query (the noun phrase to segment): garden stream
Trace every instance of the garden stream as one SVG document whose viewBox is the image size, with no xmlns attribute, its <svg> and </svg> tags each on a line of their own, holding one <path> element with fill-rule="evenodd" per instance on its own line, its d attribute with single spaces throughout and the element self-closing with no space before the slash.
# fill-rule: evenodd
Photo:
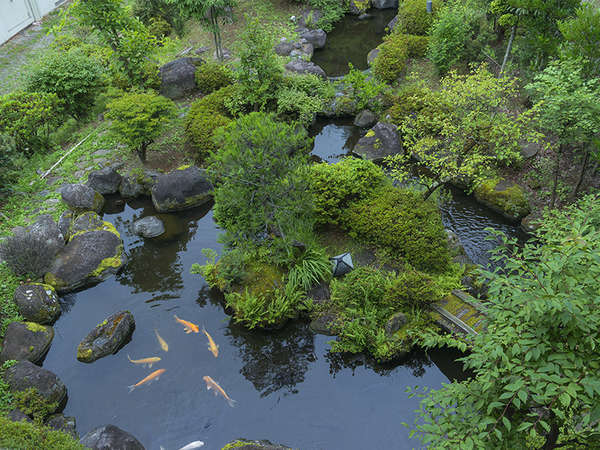
<svg viewBox="0 0 600 450">
<path fill-rule="evenodd" d="M 44 363 L 45 368 L 57 374 L 68 387 L 69 399 L 64 414 L 76 417 L 78 431 L 82 436 L 96 426 L 112 423 L 133 434 L 149 449 L 178 449 L 191 441 L 204 440 L 207 449 L 217 449 L 236 438 L 265 439 L 303 449 L 358 449 L 411 448 L 418 443 L 409 439 L 409 431 L 400 422 L 412 423 L 419 399 L 409 399 L 406 386 L 440 387 L 443 382 L 464 377 L 460 364 L 454 361 L 459 355 L 449 350 L 424 352 L 416 351 L 394 365 L 379 365 L 366 356 L 346 356 L 328 353 L 330 337 L 313 334 L 304 322 L 291 323 L 279 332 L 248 331 L 232 322 L 224 312 L 218 294 L 210 290 L 201 276 L 188 273 L 193 262 L 205 263 L 201 248 L 222 249 L 217 240 L 219 232 L 209 207 L 173 214 L 157 214 L 165 223 L 168 232 L 162 237 L 144 240 L 131 232 L 130 227 L 135 220 L 155 213 L 150 200 L 124 202 L 118 198 L 109 198 L 103 219 L 114 223 L 122 237 L 129 260 L 120 274 L 86 290 L 63 297 L 63 313 L 55 325 L 56 336 Z M 517 229 L 470 198 L 456 192 L 442 205 L 444 225 L 458 234 L 468 256 L 476 263 L 488 264 L 487 250 L 494 245 L 485 241 L 486 227 L 491 226 L 515 237 Z M 109 315 L 121 310 L 130 310 L 135 317 L 136 327 L 131 341 L 117 353 L 89 365 L 76 360 L 77 345 L 86 334 Z M 315 138 L 314 154 L 329 162 L 348 152 L 361 132 L 346 121 L 319 122 L 312 131 Z M 208 350 L 206 337 L 201 333 L 185 334 L 182 326 L 174 320 L 174 314 L 206 328 L 220 348 L 217 359 Z M 202 376 L 211 376 L 238 404 L 233 408 L 207 390 Z M 128 393 L 128 388 L 155 369 L 166 369 L 160 379 Z M 127 354 L 133 359 L 157 356 L 163 358 L 150 370 L 128 362 Z M 161 351 L 154 329 L 168 342 L 169 352 Z"/>
</svg>

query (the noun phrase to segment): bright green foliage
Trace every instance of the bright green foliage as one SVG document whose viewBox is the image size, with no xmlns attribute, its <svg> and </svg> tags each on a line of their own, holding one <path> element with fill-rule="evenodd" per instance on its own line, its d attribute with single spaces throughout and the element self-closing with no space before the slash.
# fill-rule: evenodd
<svg viewBox="0 0 600 450">
<path fill-rule="evenodd" d="M 192 105 L 192 107 L 197 104 L 202 106 L 206 109 L 225 116 L 230 116 L 231 114 L 230 110 L 227 105 L 231 102 L 232 97 L 235 96 L 237 89 L 237 85 L 229 85 L 218 90 L 195 101 Z"/>
<path fill-rule="evenodd" d="M 119 87 L 124 88 L 131 86 L 138 86 L 143 88 L 154 89 L 158 88 L 160 84 L 159 71 L 157 63 L 152 59 L 152 55 L 155 50 L 157 43 L 156 38 L 150 34 L 147 28 L 141 26 L 133 29 L 123 30 L 121 34 L 120 44 L 117 52 L 120 57 L 112 62 L 113 71 L 118 80 L 115 84 Z M 122 74 L 126 77 L 118 79 L 118 74 Z"/>
<path fill-rule="evenodd" d="M 183 35 L 184 25 L 184 19 L 177 5 L 168 3 L 166 0 L 135 0 L 132 11 L 132 14 L 143 22 L 152 32 L 153 24 L 158 22 L 167 23 L 175 32 L 179 36 Z"/>
<path fill-rule="evenodd" d="M 97 61 L 87 56 L 81 50 L 73 49 L 66 52 L 50 53 L 35 67 L 28 77 L 27 90 L 31 92 L 41 92 L 55 94 L 61 101 L 66 113 L 76 118 L 81 118 L 87 115 L 94 103 L 97 94 L 102 85 L 102 70 Z"/>
<path fill-rule="evenodd" d="M 324 110 L 334 96 L 335 92 L 331 84 L 312 74 L 307 74 L 303 75 L 293 75 L 282 77 L 281 86 L 277 91 L 276 95 L 277 107 L 277 114 L 283 119 L 287 121 L 297 121 L 308 126 L 313 122 L 317 114 Z"/>
<path fill-rule="evenodd" d="M 380 50 L 373 63 L 373 73 L 377 79 L 389 83 L 395 82 L 404 72 L 409 55 L 408 41 L 400 37 L 401 33 L 393 33 L 384 38 L 384 43 L 379 46 Z"/>
<path fill-rule="evenodd" d="M 539 242 L 529 242 L 521 249 L 511 241 L 496 251 L 496 259 L 503 262 L 503 270 L 484 274 L 490 279 L 487 331 L 476 336 L 471 354 L 463 358 L 466 368 L 474 371 L 474 377 L 464 382 L 455 382 L 427 393 L 415 426 L 424 444 L 431 448 L 522 448 L 527 438 L 539 441 L 535 448 L 554 449 L 564 444 L 594 449 L 600 438 L 600 352 L 600 310 L 597 305 L 600 294 L 600 202 L 598 196 L 590 196 L 563 212 L 547 215 L 538 234 Z"/>
<path fill-rule="evenodd" d="M 343 216 L 347 208 L 353 203 L 370 197 L 388 183 L 385 174 L 382 169 L 370 161 L 349 157 L 334 164 L 323 163 L 312 165 L 310 169 L 310 185 L 318 224 L 324 224 L 341 225 Z"/>
<path fill-rule="evenodd" d="M 129 148 L 137 153 L 143 163 L 146 158 L 146 150 L 148 145 L 161 134 L 162 128 L 174 115 L 175 107 L 171 100 L 151 92 L 145 93 L 132 92 L 114 100 L 107 105 L 107 118 L 113 121 L 111 125 L 112 129 Z"/>
<path fill-rule="evenodd" d="M 406 262 L 420 270 L 435 272 L 443 272 L 448 268 L 451 259 L 447 243 L 447 237 L 443 227 L 437 205 L 432 201 L 423 201 L 420 193 L 410 190 L 403 190 L 390 187 L 379 192 L 375 195 L 353 203 L 344 214 L 344 224 L 352 236 L 372 245 L 390 252 L 395 258 Z"/>
<path fill-rule="evenodd" d="M 56 450 L 83 450 L 86 448 L 68 434 L 46 427 L 24 421 L 20 422 L 14 422 L 5 417 L 0 414 L 0 447 L 14 449 L 33 449 Z"/>
<path fill-rule="evenodd" d="M 298 258 L 287 274 L 288 283 L 294 288 L 303 292 L 307 291 L 312 287 L 319 284 L 323 280 L 328 281 L 331 277 L 332 268 L 331 263 L 324 251 L 313 249 L 307 249 Z"/>
<path fill-rule="evenodd" d="M 433 123 L 435 118 L 438 114 L 443 113 L 444 107 L 437 100 L 433 91 L 424 83 L 415 79 L 413 74 L 407 82 L 402 84 L 398 91 L 393 105 L 385 113 L 390 115 L 390 122 L 396 125 L 400 128 L 410 119 L 416 115 L 422 116 L 428 118 L 424 120 L 430 123 L 432 132 L 436 132 L 440 128 Z"/>
<path fill-rule="evenodd" d="M 470 62 L 478 58 L 488 36 L 486 32 L 488 28 L 485 10 L 479 8 L 475 0 L 465 2 L 459 1 L 452 1 L 444 5 L 441 9 L 429 32 L 430 37 L 428 53 L 429 58 L 435 63 L 440 73 L 444 74 L 459 62 Z"/>
<path fill-rule="evenodd" d="M 300 169 L 308 160 L 307 148 L 310 142 L 304 129 L 275 121 L 272 115 L 261 113 L 252 113 L 238 119 L 227 127 L 218 131 L 216 138 L 222 150 L 210 156 L 208 174 L 215 187 L 214 219 L 226 230 L 227 241 L 237 244 L 262 241 L 268 233 L 274 232 L 286 239 L 295 233 L 297 228 L 312 229 L 311 206 L 304 175 Z"/>
<path fill-rule="evenodd" d="M 209 154 L 217 150 L 216 146 L 213 139 L 215 132 L 218 128 L 225 126 L 230 123 L 230 119 L 226 116 L 214 108 L 208 96 L 194 102 L 186 116 L 185 121 L 185 130 L 188 140 L 193 145 L 193 157 L 198 162 L 204 161 Z"/>
<path fill-rule="evenodd" d="M 380 98 L 386 91 L 386 85 L 378 81 L 373 77 L 363 71 L 356 69 L 349 63 L 349 71 L 339 83 L 354 102 L 355 109 L 359 111 L 364 109 L 369 108 L 376 112 L 381 110 L 382 106 L 382 102 Z"/>
<path fill-rule="evenodd" d="M 558 26 L 565 40 L 563 47 L 563 54 L 572 59 L 583 58 L 582 64 L 585 68 L 584 73 L 589 76 L 596 76 L 600 75 L 600 9 L 589 4 L 583 4 L 577 10 L 576 17 L 560 22 Z"/>
<path fill-rule="evenodd" d="M 166 0 L 166 3 L 179 6 L 181 13 L 184 17 L 192 17 L 213 34 L 217 57 L 219 60 L 223 60 L 223 50 L 221 38 L 220 24 L 232 19 L 232 8 L 236 6 L 236 0 Z"/>
<path fill-rule="evenodd" d="M 6 134 L 0 134 L 0 196 L 7 193 L 10 193 L 12 183 L 18 179 L 20 175 L 20 169 L 26 160 L 25 156 L 19 153 L 17 150 L 14 138 Z"/>
<path fill-rule="evenodd" d="M 204 95 L 209 94 L 225 86 L 232 84 L 234 80 L 234 76 L 231 70 L 226 66 L 212 61 L 201 65 L 195 72 L 195 77 L 198 88 Z"/>
<path fill-rule="evenodd" d="M 14 406 L 24 413 L 32 417 L 36 423 L 41 424 L 51 413 L 57 409 L 57 403 L 48 403 L 46 399 L 34 388 L 29 388 L 25 390 L 13 393 Z"/>
<path fill-rule="evenodd" d="M 500 165 L 508 166 L 520 159 L 520 146 L 523 141 L 536 139 L 537 135 L 529 130 L 530 113 L 517 114 L 509 113 L 511 100 L 516 93 L 514 80 L 495 78 L 482 66 L 466 76 L 452 72 L 441 81 L 441 90 L 432 93 L 428 100 L 437 106 L 437 114 L 418 114 L 403 123 L 401 130 L 404 138 L 405 154 L 391 156 L 390 161 L 395 167 L 394 177 L 405 179 L 410 176 L 407 166 L 411 155 L 417 160 L 417 165 L 426 170 L 420 176 L 420 182 L 429 188 L 425 195 L 425 199 L 438 187 L 454 179 L 468 182 L 481 181 L 489 170 Z"/>
<path fill-rule="evenodd" d="M 58 125 L 62 121 L 59 113 L 61 103 L 56 94 L 29 92 L 14 92 L 0 97 L 0 133 L 12 137 L 18 153 L 29 156 L 37 152 L 47 152 L 50 148 L 50 134 Z"/>
<path fill-rule="evenodd" d="M 283 68 L 273 50 L 275 37 L 271 30 L 267 29 L 257 18 L 247 18 L 247 25 L 240 37 L 240 47 L 238 52 L 240 57 L 239 70 L 237 74 L 239 88 L 229 106 L 234 113 L 242 112 L 246 110 L 261 110 L 274 100 L 282 78 Z"/>
<path fill-rule="evenodd" d="M 345 1 L 335 0 L 309 0 L 308 2 L 311 8 L 321 11 L 322 16 L 320 20 L 314 23 L 306 25 L 311 25 L 311 28 L 320 28 L 327 32 L 331 31 L 335 23 L 343 17 L 347 10 L 347 6 Z"/>
<path fill-rule="evenodd" d="M 441 0 L 433 0 L 433 13 L 427 13 L 426 4 L 421 0 L 405 0 L 400 3 L 398 10 L 398 19 L 397 24 L 394 30 L 402 33 L 416 35 L 427 35 L 434 18 L 437 14 L 441 4 Z"/>
</svg>

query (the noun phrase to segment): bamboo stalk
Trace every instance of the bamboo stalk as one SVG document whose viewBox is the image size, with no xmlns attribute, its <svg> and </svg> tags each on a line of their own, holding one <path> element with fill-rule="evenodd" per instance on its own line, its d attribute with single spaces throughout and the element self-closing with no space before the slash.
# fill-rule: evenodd
<svg viewBox="0 0 600 450">
<path fill-rule="evenodd" d="M 43 179 L 49 175 L 53 169 L 57 167 L 63 160 L 77 148 L 86 140 L 90 137 L 92 133 L 90 133 L 82 140 L 72 148 L 64 155 L 46 172 L 41 176 L 41 179 Z"/>
</svg>

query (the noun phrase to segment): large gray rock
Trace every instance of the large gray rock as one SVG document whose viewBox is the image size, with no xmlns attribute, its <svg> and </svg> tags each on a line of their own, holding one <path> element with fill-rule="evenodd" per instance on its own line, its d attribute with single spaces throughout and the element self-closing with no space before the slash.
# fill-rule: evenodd
<svg viewBox="0 0 600 450">
<path fill-rule="evenodd" d="M 50 417 L 45 421 L 47 426 L 54 429 L 71 435 L 75 439 L 79 440 L 79 436 L 76 430 L 76 421 L 75 417 L 65 416 L 61 413 L 50 415 Z"/>
<path fill-rule="evenodd" d="M 491 209 L 501 214 L 506 218 L 516 223 L 531 212 L 530 204 L 525 191 L 521 186 L 509 180 L 501 179 L 490 179 L 484 181 L 476 186 L 474 190 L 475 197 L 477 201 L 485 205 Z"/>
<path fill-rule="evenodd" d="M 88 180 L 87 184 L 93 189 L 101 194 L 113 194 L 117 192 L 122 178 L 120 174 L 110 167 L 106 167 L 92 172 L 88 174 Z"/>
<path fill-rule="evenodd" d="M 398 0 L 371 0 L 372 2 L 372 6 L 377 9 L 384 9 L 397 8 L 398 6 Z"/>
<path fill-rule="evenodd" d="M 237 439 L 228 444 L 229 445 L 237 450 L 291 450 L 291 448 L 283 445 L 278 444 L 274 444 L 267 440 L 257 440 Z"/>
<path fill-rule="evenodd" d="M 66 184 L 60 188 L 62 199 L 73 212 L 78 213 L 89 211 L 94 211 L 99 213 L 101 211 L 104 204 L 104 199 L 102 195 L 89 186 L 82 184 Z"/>
<path fill-rule="evenodd" d="M 319 66 L 310 61 L 299 59 L 294 59 L 286 64 L 285 67 L 286 70 L 293 73 L 304 74 L 312 74 L 320 77 L 326 79 L 327 77 L 325 71 Z"/>
<path fill-rule="evenodd" d="M 170 62 L 160 67 L 160 75 L 161 79 L 160 94 L 171 99 L 179 99 L 187 96 L 197 91 L 197 87 L 195 78 L 196 68 L 204 62 L 201 58 L 187 57 L 183 57 Z"/>
<path fill-rule="evenodd" d="M 105 223 L 98 214 L 92 211 L 89 211 L 84 213 L 77 216 L 72 222 L 69 231 L 69 236 L 70 238 L 78 234 L 83 232 L 87 232 L 105 228 Z"/>
<path fill-rule="evenodd" d="M 34 223 L 25 229 L 25 232 L 38 236 L 49 244 L 50 256 L 53 256 L 57 253 L 64 247 L 65 241 L 63 234 L 57 224 L 51 216 L 46 214 L 38 217 Z M 18 231 L 15 235 L 19 235 Z"/>
<path fill-rule="evenodd" d="M 324 47 L 326 42 L 327 35 L 324 30 L 320 29 L 312 30 L 307 29 L 300 34 L 301 38 L 305 39 L 309 43 L 313 45 L 314 49 L 319 49 Z"/>
<path fill-rule="evenodd" d="M 305 9 L 302 14 L 298 21 L 298 29 L 301 30 L 306 28 L 311 29 L 316 28 L 318 22 L 322 19 L 323 15 L 321 11 L 317 9 Z"/>
<path fill-rule="evenodd" d="M 192 166 L 181 170 L 177 169 L 167 174 L 164 174 L 159 177 L 151 192 L 154 206 L 158 212 L 168 212 L 179 211 L 196 207 L 206 203 L 212 198 L 213 190 L 211 183 L 207 179 L 205 171 L 194 166 Z"/>
<path fill-rule="evenodd" d="M 162 221 L 158 218 L 154 216 L 149 216 L 138 220 L 134 223 L 132 227 L 135 234 L 146 238 L 151 238 L 156 237 L 162 235 L 165 231 L 165 227 Z"/>
<path fill-rule="evenodd" d="M 372 129 L 368 131 L 366 135 L 359 140 L 352 151 L 364 159 L 370 160 L 376 162 L 382 161 L 385 157 L 397 154 L 402 151 L 402 147 L 396 126 L 394 125 L 381 122 L 378 122 Z"/>
<path fill-rule="evenodd" d="M 61 310 L 59 300 L 52 286 L 38 283 L 32 284 L 24 284 L 17 287 L 14 293 L 13 298 L 14 303 L 16 304 L 20 314 L 26 319 L 30 321 L 42 324 L 51 324 L 60 316 Z"/>
<path fill-rule="evenodd" d="M 64 211 L 61 215 L 58 222 L 58 227 L 64 238 L 64 241 L 67 242 L 69 237 L 69 230 L 74 217 L 73 211 Z"/>
<path fill-rule="evenodd" d="M 51 345 L 54 335 L 53 327 L 41 325 L 33 322 L 12 322 L 7 327 L 0 356 L 0 364 L 10 360 L 27 360 L 35 364 L 41 364 Z"/>
<path fill-rule="evenodd" d="M 388 23 L 387 28 L 388 28 L 390 33 L 394 30 L 397 24 L 399 19 L 398 15 L 397 15 Z"/>
<path fill-rule="evenodd" d="M 145 450 L 141 443 L 132 435 L 113 425 L 107 425 L 98 427 L 91 431 L 81 438 L 80 443 L 88 448 L 96 450 Z"/>
<path fill-rule="evenodd" d="M 77 350 L 77 359 L 82 362 L 90 363 L 110 354 L 114 354 L 129 341 L 135 328 L 135 323 L 133 315 L 128 311 L 122 311 L 111 315 L 93 329 L 80 343 Z"/>
<path fill-rule="evenodd" d="M 123 242 L 113 225 L 104 221 L 102 227 L 91 231 L 85 231 L 71 237 L 67 245 L 56 257 L 50 269 L 44 277 L 45 283 L 54 287 L 58 293 L 70 292 L 102 281 L 118 271 L 126 263 L 126 256 L 123 249 Z"/>
<path fill-rule="evenodd" d="M 123 198 L 134 198 L 143 195 L 151 195 L 151 190 L 160 175 L 160 173 L 156 171 L 148 169 L 134 169 L 124 176 L 119 187 L 119 192 Z"/>
<path fill-rule="evenodd" d="M 369 66 L 371 66 L 381 51 L 379 47 L 372 49 L 367 55 L 367 62 Z"/>
<path fill-rule="evenodd" d="M 63 382 L 53 373 L 25 360 L 21 360 L 5 371 L 4 379 L 8 384 L 11 392 L 25 391 L 31 388 L 35 389 L 40 396 L 50 404 L 54 403 L 58 406 L 52 411 L 49 411 L 49 414 L 62 411 L 66 403 L 67 397 L 67 390 Z"/>
<path fill-rule="evenodd" d="M 275 46 L 275 53 L 280 56 L 289 56 L 292 51 L 294 47 L 293 43 L 286 40 L 283 40 Z"/>
<path fill-rule="evenodd" d="M 371 127 L 376 124 L 377 118 L 375 114 L 369 110 L 363 110 L 356 116 L 354 121 L 354 125 L 363 128 Z"/>
</svg>

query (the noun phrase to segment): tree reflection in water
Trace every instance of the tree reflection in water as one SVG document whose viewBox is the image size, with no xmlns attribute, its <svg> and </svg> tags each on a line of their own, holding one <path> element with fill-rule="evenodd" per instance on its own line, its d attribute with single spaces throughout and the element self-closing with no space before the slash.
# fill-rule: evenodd
<svg viewBox="0 0 600 450">
<path fill-rule="evenodd" d="M 413 350 L 403 358 L 385 363 L 379 363 L 373 358 L 367 355 L 363 354 L 335 353 L 329 352 L 324 357 L 329 361 L 330 367 L 330 373 L 334 378 L 337 373 L 344 369 L 350 369 L 354 372 L 356 368 L 363 366 L 372 370 L 376 373 L 383 376 L 388 375 L 398 366 L 404 366 L 410 368 L 414 377 L 420 377 L 424 375 L 426 367 L 430 367 L 433 363 L 426 353 L 422 351 Z"/>
<path fill-rule="evenodd" d="M 232 324 L 227 330 L 232 339 L 232 344 L 239 349 L 239 354 L 244 362 L 240 372 L 249 380 L 260 393 L 262 398 L 282 389 L 286 389 L 286 394 L 293 394 L 299 392 L 294 388 L 298 383 L 302 383 L 310 364 L 316 360 L 314 341 L 314 335 L 305 323 L 290 323 L 282 330 L 271 332 L 249 331 L 240 326 Z"/>
</svg>

